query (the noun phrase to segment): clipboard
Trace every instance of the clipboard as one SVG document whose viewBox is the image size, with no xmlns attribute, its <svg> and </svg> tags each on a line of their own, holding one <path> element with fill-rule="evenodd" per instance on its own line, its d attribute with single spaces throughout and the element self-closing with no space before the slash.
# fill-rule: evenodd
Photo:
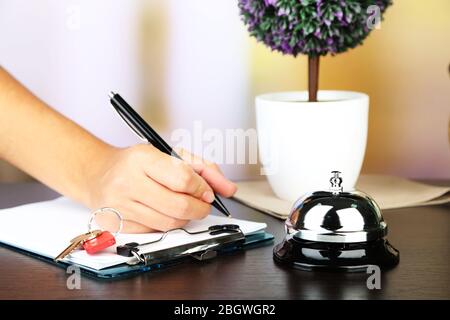
<svg viewBox="0 0 450 320">
<path fill-rule="evenodd" d="M 100 270 L 77 264 L 80 269 L 81 274 L 90 278 L 101 280 L 108 280 L 121 279 L 138 275 L 142 273 L 159 271 L 184 263 L 199 261 L 203 262 L 208 261 L 217 257 L 235 253 L 239 251 L 255 248 L 273 243 L 274 236 L 264 231 L 261 231 L 250 235 L 234 234 L 195 243 L 191 249 L 199 248 L 196 250 L 185 252 L 190 249 L 187 245 L 175 247 L 156 253 L 152 253 L 148 254 L 144 252 L 140 253 L 145 261 L 136 261 L 132 258 L 136 263 L 125 263 Z M 52 259 L 41 255 L 2 243 L 0 243 L 0 246 L 65 269 L 72 265 L 76 265 L 65 261 L 56 262 Z M 151 259 L 154 254 L 157 259 Z"/>
<path fill-rule="evenodd" d="M 53 260 L 74 234 L 78 234 L 86 228 L 86 222 L 89 215 L 89 210 L 66 198 L 59 199 L 0 210 L 0 245 L 13 250 L 63 268 L 73 265 L 77 265 L 83 275 L 99 279 L 117 279 L 142 273 L 160 270 L 183 262 L 211 260 L 217 256 L 224 255 L 262 245 L 271 243 L 274 237 L 264 231 L 266 224 L 212 215 L 201 221 L 192 221 L 187 227 L 194 233 L 217 225 L 238 224 L 240 232 L 234 232 L 210 235 L 209 233 L 192 235 L 173 234 L 162 241 L 151 246 L 139 248 L 137 254 L 132 257 L 124 257 L 116 254 L 114 249 L 90 256 L 83 250 L 76 252 L 69 258 L 57 263 Z M 130 241 L 141 243 L 147 243 L 153 239 L 157 238 L 158 234 L 150 234 L 132 235 L 120 234 L 123 238 L 116 244 L 121 245 Z M 25 235 L 18 238 L 18 234 Z"/>
</svg>

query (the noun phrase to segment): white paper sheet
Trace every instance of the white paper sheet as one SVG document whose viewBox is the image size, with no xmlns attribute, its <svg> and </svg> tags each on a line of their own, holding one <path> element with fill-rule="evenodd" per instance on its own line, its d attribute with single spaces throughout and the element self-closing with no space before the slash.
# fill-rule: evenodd
<svg viewBox="0 0 450 320">
<path fill-rule="evenodd" d="M 55 258 L 69 243 L 72 238 L 87 231 L 87 225 L 90 214 L 89 210 L 66 198 L 62 197 L 51 201 L 39 202 L 6 209 L 0 210 L 0 242 L 50 258 Z M 76 250 L 65 260 L 98 270 L 126 262 L 129 258 L 117 255 L 113 246 L 102 252 L 92 255 L 87 254 L 84 250 Z M 211 215 L 204 219 L 197 221 L 192 221 L 185 227 L 190 231 L 204 230 L 213 225 L 222 224 L 238 224 L 245 235 L 262 230 L 266 228 L 267 224 Z M 189 235 L 181 231 L 175 231 L 168 234 L 163 241 L 146 247 L 146 253 L 214 237 L 208 234 Z M 147 234 L 121 234 L 116 237 L 117 246 L 130 242 L 146 243 L 158 239 L 162 233 L 149 233 Z"/>
</svg>

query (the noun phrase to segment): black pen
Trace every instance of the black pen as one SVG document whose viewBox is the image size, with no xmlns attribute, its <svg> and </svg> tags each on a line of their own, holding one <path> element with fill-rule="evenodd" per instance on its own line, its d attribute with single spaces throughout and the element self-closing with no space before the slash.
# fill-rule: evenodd
<svg viewBox="0 0 450 320">
<path fill-rule="evenodd" d="M 109 96 L 110 97 L 110 101 L 114 108 L 120 116 L 135 133 L 141 138 L 151 144 L 162 152 L 180 159 L 182 159 L 172 148 L 172 147 L 165 142 L 148 123 L 144 121 L 140 115 L 117 93 L 111 92 Z M 231 215 L 218 196 L 215 193 L 215 198 L 212 205 L 226 216 L 230 217 Z"/>
</svg>

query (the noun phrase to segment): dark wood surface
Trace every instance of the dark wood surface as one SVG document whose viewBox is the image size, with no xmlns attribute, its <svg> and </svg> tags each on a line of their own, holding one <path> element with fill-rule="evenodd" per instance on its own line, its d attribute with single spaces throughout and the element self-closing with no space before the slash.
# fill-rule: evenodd
<svg viewBox="0 0 450 320">
<path fill-rule="evenodd" d="M 381 273 L 381 290 L 367 290 L 366 283 L 368 273 L 352 274 L 324 272 L 310 272 L 281 268 L 272 261 L 272 245 L 241 252 L 204 263 L 196 262 L 183 264 L 160 272 L 143 274 L 132 278 L 115 281 L 101 281 L 82 277 L 80 290 L 68 290 L 66 285 L 67 275 L 63 269 L 2 247 L 0 247 L 0 299 L 450 299 L 450 268 L 449 264 L 450 244 L 450 205 L 386 210 L 384 216 L 390 228 L 389 240 L 401 253 L 400 263 L 395 269 Z M 54 198 L 58 195 L 42 185 L 35 183 L 26 184 L 0 184 L 0 208 L 6 208 L 25 203 Z M 284 235 L 283 222 L 227 199 L 226 204 L 236 217 L 268 223 L 268 231 L 274 234 L 278 243 Z"/>
</svg>

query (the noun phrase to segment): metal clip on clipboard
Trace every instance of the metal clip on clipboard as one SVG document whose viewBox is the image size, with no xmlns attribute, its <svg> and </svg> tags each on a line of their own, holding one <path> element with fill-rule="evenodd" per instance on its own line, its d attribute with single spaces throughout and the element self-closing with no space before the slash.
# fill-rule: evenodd
<svg viewBox="0 0 450 320">
<path fill-rule="evenodd" d="M 150 265 L 163 263 L 178 260 L 187 257 L 191 257 L 201 261 L 208 260 L 216 257 L 219 252 L 230 250 L 237 249 L 243 245 L 245 241 L 245 236 L 237 225 L 219 225 L 213 226 L 204 231 L 190 232 L 181 228 L 167 231 L 157 240 L 145 244 L 129 243 L 125 245 L 116 247 L 118 254 L 125 256 L 133 256 L 127 263 L 129 265 L 135 265 L 141 263 L 145 265 Z M 195 242 L 152 252 L 146 252 L 144 247 L 163 240 L 168 233 L 177 230 L 182 230 L 189 234 L 197 234 L 209 232 L 210 235 L 224 234 L 221 236 Z"/>
</svg>

